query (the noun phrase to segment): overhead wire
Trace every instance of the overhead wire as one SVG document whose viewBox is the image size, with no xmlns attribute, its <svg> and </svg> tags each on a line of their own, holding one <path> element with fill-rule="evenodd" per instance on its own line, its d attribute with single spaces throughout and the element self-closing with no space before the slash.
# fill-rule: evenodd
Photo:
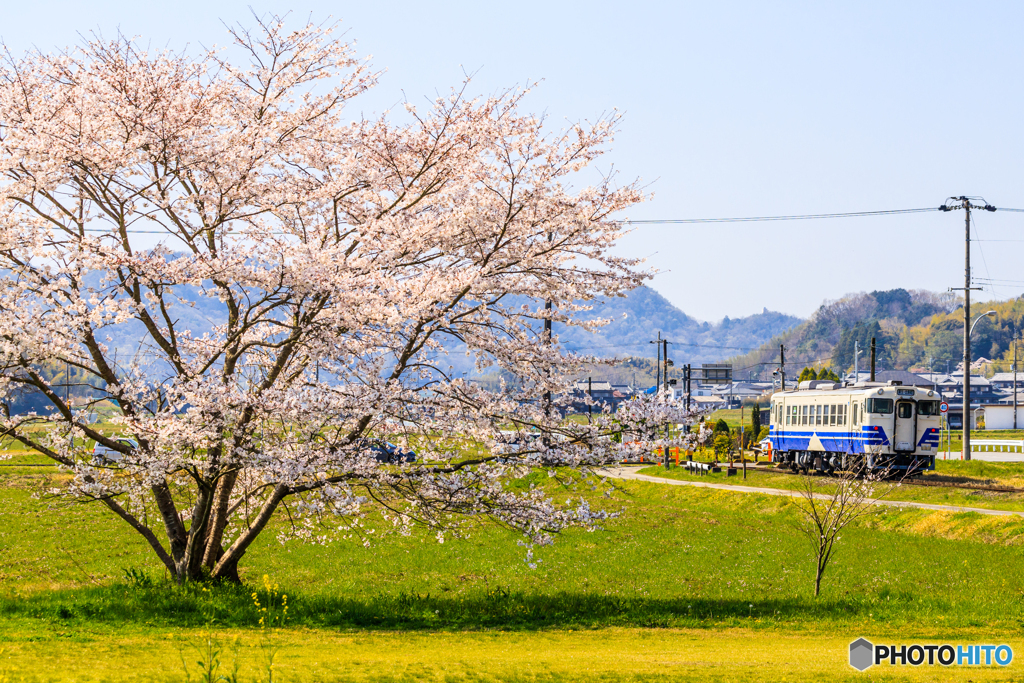
<svg viewBox="0 0 1024 683">
<path fill-rule="evenodd" d="M 760 222 L 828 219 L 893 215 L 932 212 L 939 210 L 933 206 L 929 208 L 921 208 L 850 212 L 841 212 L 818 214 L 741 217 L 709 218 L 679 219 L 642 219 L 618 221 L 625 224 L 639 225 L 680 224 L 731 223 L 740 222 Z"/>
</svg>

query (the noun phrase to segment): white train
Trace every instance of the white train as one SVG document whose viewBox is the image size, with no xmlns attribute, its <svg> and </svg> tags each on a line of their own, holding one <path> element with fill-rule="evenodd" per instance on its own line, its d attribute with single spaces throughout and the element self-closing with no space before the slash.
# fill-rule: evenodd
<svg viewBox="0 0 1024 683">
<path fill-rule="evenodd" d="M 899 382 L 881 383 L 863 382 L 850 386 L 828 381 L 800 382 L 798 390 L 775 393 L 772 397 L 769 431 L 773 462 L 787 464 L 794 470 L 808 471 L 812 469 L 827 472 L 864 467 L 872 471 L 886 470 L 897 476 L 933 469 L 940 438 L 940 395 L 926 388 L 901 386 Z"/>
</svg>

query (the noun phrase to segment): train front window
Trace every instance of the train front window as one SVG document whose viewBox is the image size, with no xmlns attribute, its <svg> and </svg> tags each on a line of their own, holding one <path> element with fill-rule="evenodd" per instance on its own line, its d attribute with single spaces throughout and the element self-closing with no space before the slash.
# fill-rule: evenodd
<svg viewBox="0 0 1024 683">
<path fill-rule="evenodd" d="M 918 414 L 922 416 L 932 416 L 939 415 L 939 401 L 918 401 Z"/>
<path fill-rule="evenodd" d="M 884 399 L 872 398 L 867 400 L 867 408 L 865 412 L 879 414 L 892 414 L 893 410 L 893 399 Z"/>
<path fill-rule="evenodd" d="M 913 417 L 913 404 L 908 402 L 904 402 L 897 405 L 897 416 L 902 419 L 907 419 Z"/>
</svg>

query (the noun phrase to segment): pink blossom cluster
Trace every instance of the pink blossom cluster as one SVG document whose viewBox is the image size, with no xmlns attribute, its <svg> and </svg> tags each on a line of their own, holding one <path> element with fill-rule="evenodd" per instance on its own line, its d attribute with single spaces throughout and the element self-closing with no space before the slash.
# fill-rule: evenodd
<svg viewBox="0 0 1024 683">
<path fill-rule="evenodd" d="M 566 526 L 594 527 L 606 515 L 579 498 L 556 504 L 544 486 L 523 490 L 509 483 L 535 470 L 588 474 L 627 455 L 684 442 L 664 437 L 664 424 L 692 420 L 692 415 L 662 396 L 640 398 L 583 426 L 563 419 L 570 379 L 584 361 L 560 348 L 557 327 L 600 325 L 579 317 L 595 296 L 620 296 L 646 278 L 636 262 L 609 252 L 624 230 L 612 216 L 643 199 L 639 187 L 588 171 L 614 137 L 618 114 L 550 133 L 541 118 L 521 111 L 525 88 L 473 99 L 467 84 L 423 107 L 370 120 L 348 117 L 345 105 L 375 83 L 376 74 L 324 25 L 289 30 L 273 16 L 251 30 L 233 29 L 231 52 L 210 50 L 199 55 L 145 50 L 133 39 L 97 40 L 56 55 L 35 52 L 7 60 L 0 71 L 0 393 L 4 410 L 0 432 L 52 457 L 73 476 L 59 494 L 100 502 L 145 537 L 161 561 L 182 581 L 202 576 L 237 577 L 238 560 L 268 526 L 282 537 L 324 542 L 339 535 L 367 540 L 384 530 L 368 514 L 401 533 L 423 524 L 440 535 L 464 533 L 481 519 L 495 520 L 542 544 Z M 504 384 L 492 392 L 451 372 L 450 353 L 468 354 L 479 371 L 499 370 Z M 98 388 L 88 401 L 71 401 L 45 367 L 69 367 Z M 116 403 L 118 431 L 137 445 L 118 440 L 84 418 L 88 408 L 101 400 Z M 9 400 L 24 390 L 42 394 L 52 407 L 42 415 L 12 415 Z M 119 356 L 111 340 L 127 325 L 143 331 L 137 354 Z M 381 441 L 415 451 L 415 462 L 381 459 Z M 185 312 L 219 310 L 206 331 L 188 328 Z M 92 442 L 110 450 L 94 458 Z"/>
</svg>

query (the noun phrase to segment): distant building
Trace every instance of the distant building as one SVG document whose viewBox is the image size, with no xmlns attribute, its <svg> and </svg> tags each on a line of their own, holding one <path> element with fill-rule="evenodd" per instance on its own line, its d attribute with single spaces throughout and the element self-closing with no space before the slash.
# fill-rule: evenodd
<svg viewBox="0 0 1024 683">
<path fill-rule="evenodd" d="M 585 413 L 589 411 L 585 399 L 588 393 L 598 404 L 593 407 L 594 412 L 599 412 L 603 409 L 599 404 L 608 404 L 611 412 L 615 412 L 621 403 L 631 397 L 636 392 L 628 385 L 612 385 L 609 381 L 599 380 L 579 381 L 574 384 L 573 391 L 574 395 L 573 410 L 579 413 Z"/>
<path fill-rule="evenodd" d="M 997 388 L 1002 389 L 1012 389 L 1014 376 L 1014 372 L 1004 372 L 1000 373 L 995 373 L 988 381 Z M 1024 372 L 1017 372 L 1016 375 L 1018 393 L 1024 389 Z"/>
</svg>

